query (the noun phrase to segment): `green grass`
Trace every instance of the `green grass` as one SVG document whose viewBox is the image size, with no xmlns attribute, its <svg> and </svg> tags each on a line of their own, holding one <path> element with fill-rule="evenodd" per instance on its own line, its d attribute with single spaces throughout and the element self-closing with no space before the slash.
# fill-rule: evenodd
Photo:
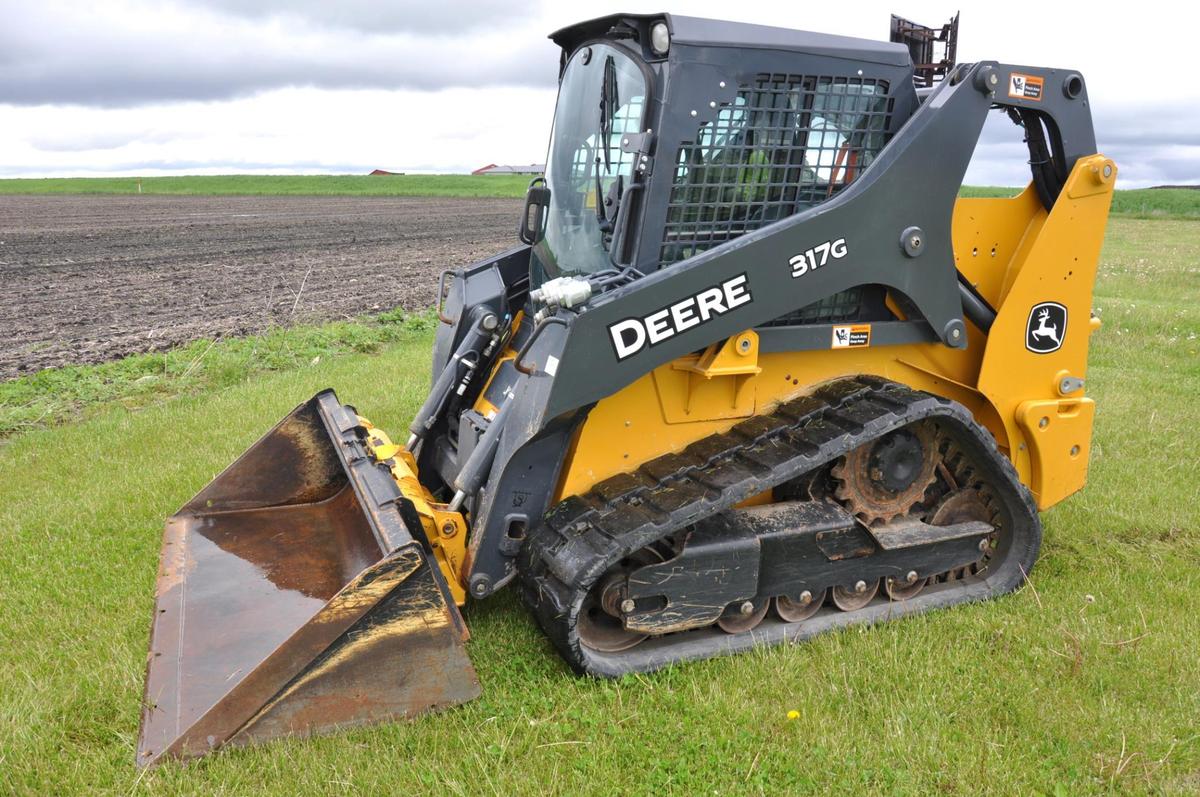
<svg viewBox="0 0 1200 797">
<path fill-rule="evenodd" d="M 0 179 L 0 194 L 137 194 L 141 183 L 141 193 L 181 195 L 371 195 L 394 196 L 523 197 L 533 175 L 438 175 L 414 174 L 385 176 L 353 175 L 241 175 L 87 178 Z"/>
<path fill-rule="evenodd" d="M 531 175 L 417 175 L 389 176 L 339 175 L 232 175 L 159 177 L 0 179 L 0 194 L 137 194 L 139 181 L 145 194 L 195 195 L 376 195 L 393 196 L 524 197 Z M 1175 218 L 1200 219 L 1200 190 L 1174 189 L 1116 190 L 1112 211 L 1114 215 L 1142 218 Z M 961 192 L 966 196 L 1012 196 L 1020 189 L 1000 187 L 968 187 Z"/>
<path fill-rule="evenodd" d="M 1118 217 L 1149 219 L 1200 219 L 1200 189 L 1147 189 L 1115 190 L 1110 215 Z M 1021 189 L 1006 187 L 966 186 L 962 189 L 961 194 L 968 197 L 1006 197 L 1016 195 Z"/>
<path fill-rule="evenodd" d="M 567 671 L 510 592 L 468 608 L 469 650 L 485 688 L 482 699 L 441 714 L 319 738 L 232 751 L 139 775 L 132 763 L 162 521 L 295 404 L 330 384 L 386 430 L 403 430 L 425 393 L 430 333 L 417 330 L 369 355 L 346 355 L 132 410 L 110 403 L 82 422 L 17 434 L 0 452 L 0 793 L 306 794 L 659 794 L 826 793 L 977 794 L 1196 793 L 1200 788 L 1200 610 L 1200 400 L 1200 224 L 1117 219 L 1111 225 L 1096 295 L 1104 327 L 1094 336 L 1088 388 L 1099 404 L 1089 488 L 1045 515 L 1046 540 L 1032 586 L 1006 598 L 866 629 L 845 630 L 808 643 L 608 682 L 578 679 Z"/>
<path fill-rule="evenodd" d="M 312 367 L 331 357 L 375 352 L 388 343 L 404 340 L 432 329 L 435 319 L 431 311 L 419 315 L 394 311 L 358 320 L 331 322 L 322 325 L 278 328 L 260 335 L 222 340 L 201 339 L 181 347 L 159 353 L 142 354 L 100 364 L 71 366 L 46 370 L 0 383 L 0 438 L 34 428 L 77 419 L 109 403 L 118 403 L 132 411 L 180 394 L 216 390 L 236 384 L 259 373 Z"/>
</svg>

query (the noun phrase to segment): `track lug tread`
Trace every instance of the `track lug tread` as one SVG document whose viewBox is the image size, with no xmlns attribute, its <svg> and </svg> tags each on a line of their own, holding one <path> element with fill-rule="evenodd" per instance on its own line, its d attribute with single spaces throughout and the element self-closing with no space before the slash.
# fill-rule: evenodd
<svg viewBox="0 0 1200 797">
<path fill-rule="evenodd" d="M 712 490 L 723 491 L 731 489 L 746 480 L 747 476 L 746 468 L 730 458 L 726 458 L 714 463 L 711 468 L 693 473 L 692 478 Z"/>
<path fill-rule="evenodd" d="M 808 446 L 811 450 L 814 446 L 817 450 L 844 436 L 847 430 L 825 417 L 819 417 L 796 429 L 789 429 L 786 435 L 798 446 Z"/>
<path fill-rule="evenodd" d="M 693 489 L 686 485 L 670 485 L 654 492 L 645 498 L 645 503 L 668 515 L 678 512 L 682 508 L 703 498 L 704 491 Z"/>
<path fill-rule="evenodd" d="M 750 440 L 755 441 L 784 429 L 791 424 L 787 419 L 776 414 L 754 416 L 735 425 L 732 431 Z"/>
<path fill-rule="evenodd" d="M 729 451 L 731 440 L 727 439 L 728 435 L 713 435 L 691 444 L 685 450 L 685 454 L 694 457 L 707 465 L 711 465 L 713 461 L 725 455 Z"/>
<path fill-rule="evenodd" d="M 773 414 L 788 420 L 793 423 L 809 417 L 814 413 L 825 409 L 828 405 L 824 402 L 812 396 L 805 396 L 790 401 L 777 408 Z"/>
<path fill-rule="evenodd" d="M 776 468 L 801 456 L 814 456 L 819 452 L 819 448 L 815 446 L 808 446 L 803 450 L 782 439 L 775 438 L 755 444 L 745 449 L 742 454 L 768 467 Z"/>
<path fill-rule="evenodd" d="M 672 453 L 657 458 L 640 466 L 639 471 L 651 479 L 659 483 L 672 476 L 690 469 L 702 466 L 704 463 L 681 453 Z"/>
<path fill-rule="evenodd" d="M 571 496 L 551 508 L 543 520 L 544 524 L 553 530 L 561 532 L 574 522 L 584 517 L 592 508 L 590 503 L 577 496 Z"/>
</svg>

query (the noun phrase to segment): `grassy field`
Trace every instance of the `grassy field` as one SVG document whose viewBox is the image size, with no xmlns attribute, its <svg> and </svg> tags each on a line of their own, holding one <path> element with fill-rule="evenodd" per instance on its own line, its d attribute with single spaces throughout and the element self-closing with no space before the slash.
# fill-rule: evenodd
<svg viewBox="0 0 1200 797">
<path fill-rule="evenodd" d="M 399 310 L 350 321 L 330 322 L 322 325 L 278 328 L 263 334 L 217 341 L 202 339 L 169 351 L 137 355 L 100 364 L 53 368 L 0 383 L 0 440 L 15 433 L 85 417 L 97 408 L 114 402 L 132 411 L 181 394 L 218 390 L 244 381 L 255 374 L 290 370 L 317 365 L 324 359 L 352 354 L 374 353 L 384 345 L 410 338 L 413 333 L 429 332 L 436 320 L 432 310 L 422 314 L 406 314 Z"/>
<path fill-rule="evenodd" d="M 0 793 L 424 794 L 823 793 L 981 794 L 1196 793 L 1200 788 L 1200 658 L 1194 653 L 1200 632 L 1200 400 L 1200 224 L 1117 219 L 1110 226 L 1095 303 L 1105 324 L 1094 337 L 1088 390 L 1100 402 L 1089 488 L 1045 515 L 1046 540 L 1032 586 L 994 603 L 958 608 L 881 627 L 844 631 L 804 644 L 608 682 L 577 679 L 564 668 L 511 593 L 467 609 L 471 653 L 485 688 L 482 699 L 438 715 L 316 739 L 227 752 L 190 764 L 138 774 L 132 762 L 162 520 L 295 404 L 331 384 L 383 428 L 402 430 L 425 394 L 430 333 L 418 324 L 404 327 L 375 351 L 293 361 L 252 379 L 229 376 L 133 411 L 110 401 L 79 422 L 21 432 L 0 446 L 0 748 Z"/>
<path fill-rule="evenodd" d="M 1110 215 L 1121 217 L 1148 219 L 1200 219 L 1200 190 L 1174 188 L 1170 189 L 1139 189 L 1115 191 Z M 981 197 L 1011 196 L 1017 193 L 1018 189 L 1003 187 L 975 187 L 969 186 L 962 189 L 962 196 Z"/>
<path fill-rule="evenodd" d="M 89 178 L 0 179 L 0 194 L 135 194 L 140 192 L 150 194 L 196 195 L 370 195 L 395 196 L 523 197 L 532 175 L 441 175 L 415 174 L 383 176 L 355 175 L 239 175 Z"/>
<path fill-rule="evenodd" d="M 337 175 L 224 175 L 160 177 L 0 179 L 0 194 L 137 194 L 139 182 L 143 193 L 194 195 L 370 195 L 405 196 L 523 197 L 531 177 L 527 175 L 410 175 L 384 176 Z M 1200 190 L 1176 189 L 1117 190 L 1114 199 L 1112 214 L 1139 218 L 1200 218 Z M 969 196 L 1006 196 L 1016 193 L 1016 189 L 997 187 L 964 187 L 963 194 Z"/>
</svg>

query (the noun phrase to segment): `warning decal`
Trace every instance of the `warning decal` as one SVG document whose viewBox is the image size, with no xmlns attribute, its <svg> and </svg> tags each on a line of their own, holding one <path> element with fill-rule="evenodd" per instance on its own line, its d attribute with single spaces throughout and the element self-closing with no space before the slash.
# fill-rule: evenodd
<svg viewBox="0 0 1200 797">
<path fill-rule="evenodd" d="M 1043 93 L 1044 83 L 1044 77 L 1015 73 L 1010 73 L 1008 96 L 1012 98 L 1041 101 Z"/>
<path fill-rule="evenodd" d="M 870 343 L 871 326 L 866 324 L 846 326 L 833 326 L 831 348 L 839 348 L 867 347 Z"/>
</svg>

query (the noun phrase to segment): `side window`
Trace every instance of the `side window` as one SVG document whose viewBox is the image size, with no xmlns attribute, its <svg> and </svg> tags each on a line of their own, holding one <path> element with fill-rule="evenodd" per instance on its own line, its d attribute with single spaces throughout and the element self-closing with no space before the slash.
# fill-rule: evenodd
<svg viewBox="0 0 1200 797">
<path fill-rule="evenodd" d="M 571 274 L 591 274 L 611 267 L 610 245 L 612 216 L 620 208 L 613 186 L 633 173 L 633 155 L 621 151 L 621 140 L 631 132 L 640 131 L 649 87 L 639 63 L 621 48 L 607 43 L 598 43 L 577 49 L 562 73 L 545 175 L 550 200 L 545 211 L 544 234 L 534 246 L 532 274 L 534 281 Z M 611 194 L 614 200 L 611 206 L 605 202 Z"/>
<path fill-rule="evenodd" d="M 828 187 L 826 198 L 850 182 L 873 160 L 885 143 L 887 97 L 886 90 L 878 84 L 829 81 L 818 83 L 813 102 L 813 112 L 808 127 L 805 161 L 813 171 L 814 182 Z"/>
<path fill-rule="evenodd" d="M 827 184 L 833 181 L 835 168 L 838 164 L 838 153 L 847 147 L 849 139 L 831 122 L 823 116 L 813 115 L 811 120 L 805 141 L 805 165 L 809 171 L 813 182 Z"/>
<path fill-rule="evenodd" d="M 661 265 L 671 264 L 830 198 L 859 175 L 885 145 L 891 104 L 886 82 L 860 78 L 762 74 L 753 83 L 740 86 L 734 102 L 718 110 L 717 118 L 700 126 L 694 139 L 679 146 L 660 256 Z"/>
</svg>

